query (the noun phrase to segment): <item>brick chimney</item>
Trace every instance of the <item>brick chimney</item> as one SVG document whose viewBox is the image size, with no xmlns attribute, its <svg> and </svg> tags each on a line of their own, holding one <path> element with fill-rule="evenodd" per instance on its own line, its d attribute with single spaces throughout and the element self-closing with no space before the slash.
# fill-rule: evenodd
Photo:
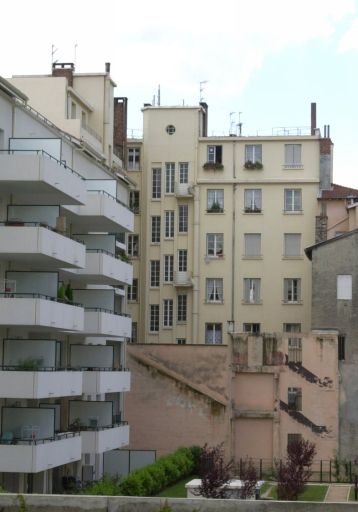
<svg viewBox="0 0 358 512">
<path fill-rule="evenodd" d="M 113 143 L 113 147 L 116 153 L 125 162 L 126 151 L 127 133 L 127 119 L 128 99 L 125 97 L 114 97 L 114 120 Z"/>
<path fill-rule="evenodd" d="M 55 77 L 63 77 L 67 78 L 68 85 L 72 87 L 73 85 L 73 74 L 75 70 L 75 68 L 74 63 L 53 63 L 52 66 L 52 76 Z"/>
</svg>

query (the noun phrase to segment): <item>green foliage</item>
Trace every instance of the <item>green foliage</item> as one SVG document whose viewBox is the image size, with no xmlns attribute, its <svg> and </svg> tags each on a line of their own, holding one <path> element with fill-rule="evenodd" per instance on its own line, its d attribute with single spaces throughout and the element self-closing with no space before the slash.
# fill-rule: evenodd
<svg viewBox="0 0 358 512">
<path fill-rule="evenodd" d="M 96 495 L 115 496 L 121 494 L 120 489 L 120 479 L 117 477 L 111 477 L 105 474 L 102 479 L 96 482 L 82 491 L 83 494 L 90 495 Z"/>
<path fill-rule="evenodd" d="M 62 282 L 58 289 L 57 296 L 57 298 L 61 300 L 65 300 L 66 298 L 65 287 L 63 282 Z"/>
<path fill-rule="evenodd" d="M 17 370 L 24 371 L 35 371 L 39 369 L 43 363 L 43 359 L 41 358 L 38 359 L 29 357 L 27 358 L 19 361 L 17 366 Z"/>
<path fill-rule="evenodd" d="M 73 290 L 70 283 L 68 283 L 65 290 L 65 297 L 69 302 L 73 302 Z"/>
<path fill-rule="evenodd" d="M 26 512 L 27 510 L 27 508 L 24 496 L 20 495 L 17 496 L 17 497 L 19 504 L 18 512 Z"/>
</svg>

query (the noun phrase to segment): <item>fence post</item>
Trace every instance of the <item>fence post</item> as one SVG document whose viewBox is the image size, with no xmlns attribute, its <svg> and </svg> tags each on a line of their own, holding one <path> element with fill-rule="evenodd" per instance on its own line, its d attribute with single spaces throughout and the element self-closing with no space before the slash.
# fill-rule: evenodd
<svg viewBox="0 0 358 512">
<path fill-rule="evenodd" d="M 321 458 L 320 463 L 320 481 L 322 484 L 323 478 L 323 462 Z"/>
<path fill-rule="evenodd" d="M 332 477 L 331 472 L 331 458 L 329 461 L 329 481 L 330 483 L 332 482 L 331 475 Z"/>
<path fill-rule="evenodd" d="M 259 479 L 262 480 L 262 459 L 260 459 L 260 464 L 259 475 Z"/>
</svg>

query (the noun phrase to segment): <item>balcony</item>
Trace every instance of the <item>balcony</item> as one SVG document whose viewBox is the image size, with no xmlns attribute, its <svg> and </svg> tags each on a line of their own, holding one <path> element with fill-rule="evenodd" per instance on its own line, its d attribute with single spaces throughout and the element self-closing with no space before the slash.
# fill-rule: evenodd
<svg viewBox="0 0 358 512">
<path fill-rule="evenodd" d="M 175 182 L 175 196 L 178 198 L 187 198 L 194 197 L 194 191 L 193 184 Z"/>
<path fill-rule="evenodd" d="M 78 396 L 82 394 L 82 372 L 70 371 L 56 371 L 39 369 L 35 371 L 20 370 L 15 367 L 3 367 L 0 367 L 0 398 L 37 399 L 72 396 Z"/>
<path fill-rule="evenodd" d="M 0 150 L 0 189 L 3 194 L 12 194 L 14 203 L 49 204 L 80 205 L 85 203 L 86 197 L 86 186 L 83 178 L 64 163 L 43 150 Z"/>
<path fill-rule="evenodd" d="M 188 271 L 175 271 L 174 274 L 174 281 L 173 279 L 174 286 L 179 287 L 192 287 L 193 285 L 192 277 L 192 273 Z"/>
<path fill-rule="evenodd" d="M 105 427 L 98 427 L 97 429 L 81 431 L 82 445 L 82 451 L 85 453 L 102 453 L 126 446 L 129 444 L 129 426 L 123 422 L 122 424 Z"/>
</svg>

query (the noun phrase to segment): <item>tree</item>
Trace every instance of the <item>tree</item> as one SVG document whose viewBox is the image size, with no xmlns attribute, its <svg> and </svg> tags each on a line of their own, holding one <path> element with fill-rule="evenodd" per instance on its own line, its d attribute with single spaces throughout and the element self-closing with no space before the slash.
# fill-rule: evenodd
<svg viewBox="0 0 358 512">
<path fill-rule="evenodd" d="M 278 483 L 277 490 L 278 498 L 284 500 L 297 500 L 299 495 L 303 490 L 312 473 L 310 469 L 316 452 L 315 444 L 307 440 L 300 439 L 300 440 L 290 443 L 287 448 L 287 457 L 286 461 L 276 462 L 277 476 Z"/>
<path fill-rule="evenodd" d="M 252 498 L 255 494 L 256 487 L 258 479 L 257 471 L 252 459 L 248 459 L 241 463 L 240 472 L 240 480 L 243 482 L 243 486 L 241 487 L 240 498 L 245 499 Z"/>
<path fill-rule="evenodd" d="M 201 484 L 197 492 L 197 494 L 206 498 L 225 498 L 225 491 L 224 484 L 230 480 L 233 467 L 233 461 L 225 462 L 223 445 L 221 444 L 210 449 L 206 444 L 203 448 L 199 462 L 199 475 L 201 479 Z"/>
</svg>

